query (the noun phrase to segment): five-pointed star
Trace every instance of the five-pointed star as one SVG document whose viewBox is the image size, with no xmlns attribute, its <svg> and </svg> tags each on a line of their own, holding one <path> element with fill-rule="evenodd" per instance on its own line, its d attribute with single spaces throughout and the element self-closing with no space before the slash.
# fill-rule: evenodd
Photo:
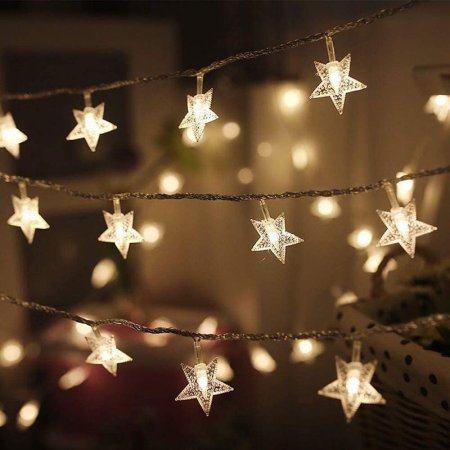
<svg viewBox="0 0 450 450">
<path fill-rule="evenodd" d="M 381 246 L 399 243 L 412 259 L 415 253 L 416 237 L 436 231 L 438 228 L 420 221 L 416 220 L 416 210 L 415 201 L 414 199 L 404 207 L 394 208 L 389 212 L 378 210 L 376 211 L 387 228 L 377 245 Z M 404 223 L 403 227 L 399 228 L 398 223 L 399 214 Z"/>
<path fill-rule="evenodd" d="M 193 96 L 187 95 L 187 102 L 188 112 L 179 126 L 180 129 L 185 128 L 191 128 L 194 136 L 197 142 L 200 140 L 204 132 L 205 124 L 218 119 L 218 116 L 210 109 L 212 101 L 213 89 L 209 89 L 206 93 Z"/>
<path fill-rule="evenodd" d="M 26 135 L 16 128 L 14 120 L 11 114 L 9 112 L 0 118 L 0 147 L 6 148 L 7 151 L 16 158 L 19 158 L 20 150 L 20 144 L 28 139 Z"/>
<path fill-rule="evenodd" d="M 347 386 L 347 376 L 349 373 L 349 366 L 356 364 L 353 362 L 347 363 L 336 355 L 336 361 L 337 379 L 319 391 L 319 395 L 341 400 L 343 411 L 349 423 L 362 403 L 371 404 L 385 404 L 386 402 L 382 396 L 370 383 L 376 368 L 376 361 L 370 362 L 365 364 L 357 363 L 360 369 L 359 382 L 357 393 L 349 394 Z"/>
<path fill-rule="evenodd" d="M 120 213 L 114 213 L 112 214 L 106 211 L 103 211 L 104 216 L 107 226 L 107 230 L 102 233 L 99 237 L 98 240 L 103 242 L 114 243 L 122 255 L 124 259 L 126 259 L 130 244 L 133 243 L 139 243 L 143 241 L 143 238 L 138 231 L 133 228 L 133 211 L 126 214 Z"/>
<path fill-rule="evenodd" d="M 131 360 L 133 359 L 123 352 L 117 349 L 114 336 L 105 336 L 101 335 L 97 336 L 93 335 L 94 336 L 86 336 L 86 340 L 92 352 L 86 360 L 87 363 L 94 364 L 101 364 L 110 373 L 115 376 L 117 375 L 117 364 L 133 361 Z"/>
<path fill-rule="evenodd" d="M 209 415 L 213 398 L 213 396 L 233 391 L 232 387 L 216 379 L 218 359 L 216 358 L 206 366 L 208 384 L 206 392 L 202 391 L 198 383 L 195 370 L 195 367 L 191 367 L 182 363 L 181 366 L 188 381 L 188 385 L 183 390 L 176 398 L 175 401 L 188 400 L 196 398 L 207 416 Z"/>
<path fill-rule="evenodd" d="M 297 244 L 303 242 L 303 240 L 295 235 L 285 231 L 285 220 L 284 213 L 281 213 L 276 219 L 270 218 L 259 221 L 251 219 L 252 224 L 260 235 L 259 239 L 252 248 L 252 251 L 258 251 L 269 250 L 284 264 L 285 262 L 286 246 Z"/>
<path fill-rule="evenodd" d="M 8 224 L 14 226 L 20 227 L 30 244 L 32 243 L 36 229 L 48 229 L 49 225 L 39 213 L 38 196 L 32 199 L 28 197 L 19 198 L 15 196 L 12 196 L 14 210 L 14 214 L 8 219 Z"/>
<path fill-rule="evenodd" d="M 357 91 L 366 88 L 367 86 L 349 76 L 351 59 L 351 55 L 349 54 L 340 61 L 333 61 L 326 64 L 315 61 L 316 70 L 322 81 L 319 85 L 313 92 L 309 98 L 316 98 L 330 96 L 339 114 L 343 113 L 344 104 L 346 95 L 348 92 Z"/>
<path fill-rule="evenodd" d="M 95 107 L 86 106 L 82 111 L 74 109 L 73 114 L 77 122 L 77 124 L 67 137 L 66 140 L 74 140 L 84 138 L 86 141 L 92 152 L 95 152 L 97 144 L 99 139 L 99 135 L 115 130 L 117 126 L 103 119 L 104 111 L 104 103 L 102 103 Z"/>
</svg>

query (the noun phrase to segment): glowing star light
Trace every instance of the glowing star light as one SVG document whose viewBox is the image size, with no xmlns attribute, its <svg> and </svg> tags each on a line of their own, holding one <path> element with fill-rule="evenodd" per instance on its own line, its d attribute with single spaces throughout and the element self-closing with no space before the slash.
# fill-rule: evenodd
<svg viewBox="0 0 450 450">
<path fill-rule="evenodd" d="M 16 158 L 19 158 L 20 152 L 20 144 L 26 141 L 28 137 L 18 129 L 16 128 L 14 120 L 11 114 L 8 113 L 0 117 L 0 147 L 4 148 L 12 155 Z"/>
<path fill-rule="evenodd" d="M 98 240 L 102 242 L 114 243 L 122 255 L 125 260 L 127 257 L 129 247 L 131 243 L 139 243 L 144 240 L 140 233 L 132 227 L 133 225 L 133 211 L 126 214 L 121 213 L 120 203 L 119 199 L 114 198 L 114 213 L 112 214 L 106 211 L 103 211 L 104 216 L 107 226 L 107 230 L 102 233 L 99 237 Z"/>
<path fill-rule="evenodd" d="M 385 404 L 386 402 L 382 396 L 370 383 L 376 368 L 377 361 L 375 361 L 364 364 L 360 362 L 360 356 L 361 342 L 355 341 L 353 347 L 353 353 L 351 362 L 347 363 L 336 355 L 336 361 L 337 379 L 319 391 L 319 395 L 341 400 L 344 413 L 349 423 L 362 403 L 371 404 Z"/>
<path fill-rule="evenodd" d="M 181 365 L 188 382 L 188 384 L 176 398 L 176 401 L 188 400 L 196 398 L 206 415 L 208 416 L 210 412 L 213 396 L 233 391 L 232 387 L 226 384 L 221 381 L 217 380 L 217 371 L 218 359 L 216 358 L 208 364 L 201 362 L 200 353 L 200 345 L 198 341 L 194 341 L 197 364 L 193 368 L 182 363 Z"/>
<path fill-rule="evenodd" d="M 180 129 L 189 128 L 192 130 L 193 136 L 196 142 L 200 141 L 204 131 L 206 124 L 215 120 L 219 117 L 210 109 L 212 101 L 213 89 L 208 90 L 206 93 L 202 94 L 203 86 L 203 75 L 197 75 L 197 95 L 193 96 L 187 95 L 187 102 L 188 112 L 179 126 Z"/>
<path fill-rule="evenodd" d="M 339 62 L 336 60 L 333 43 L 331 37 L 326 37 L 326 41 L 329 60 L 327 64 L 320 63 L 315 61 L 317 72 L 322 81 L 318 87 L 311 94 L 310 98 L 330 97 L 339 113 L 342 114 L 346 95 L 349 92 L 357 91 L 366 88 L 367 86 L 349 76 L 351 57 L 350 53 Z"/>
<path fill-rule="evenodd" d="M 26 187 L 25 183 L 19 182 L 20 197 L 12 196 L 14 210 L 14 214 L 7 220 L 9 225 L 20 227 L 30 244 L 33 242 L 35 231 L 37 229 L 48 229 L 49 225 L 42 217 L 39 213 L 38 197 L 30 198 L 27 195 Z"/>
<path fill-rule="evenodd" d="M 250 220 L 260 236 L 259 240 L 255 244 L 251 251 L 258 251 L 269 250 L 284 264 L 285 262 L 286 246 L 297 244 L 303 242 L 303 240 L 295 235 L 285 231 L 285 220 L 284 213 L 280 214 L 276 219 L 271 218 L 264 200 L 260 202 L 264 218 L 262 221 Z"/>
<path fill-rule="evenodd" d="M 115 130 L 117 126 L 103 119 L 105 103 L 101 103 L 95 107 L 92 106 L 91 97 L 91 93 L 85 93 L 85 107 L 82 111 L 74 109 L 73 114 L 77 122 L 77 124 L 67 137 L 67 140 L 85 139 L 92 152 L 95 152 L 98 142 L 100 134 L 103 134 Z"/>
<path fill-rule="evenodd" d="M 416 237 L 435 231 L 438 228 L 420 221 L 416 220 L 416 208 L 414 199 L 404 207 L 400 206 L 395 195 L 393 187 L 391 183 L 385 183 L 384 186 L 391 204 L 391 212 L 378 210 L 376 211 L 387 228 L 377 245 L 380 246 L 390 245 L 398 242 L 411 258 L 414 258 L 416 242 Z"/>
<path fill-rule="evenodd" d="M 123 352 L 117 349 L 114 337 L 113 335 L 106 336 L 102 335 L 97 329 L 93 328 L 93 336 L 86 336 L 86 340 L 92 352 L 86 360 L 87 363 L 94 364 L 101 364 L 110 373 L 115 376 L 117 375 L 117 364 L 129 362 L 133 359 Z"/>
</svg>

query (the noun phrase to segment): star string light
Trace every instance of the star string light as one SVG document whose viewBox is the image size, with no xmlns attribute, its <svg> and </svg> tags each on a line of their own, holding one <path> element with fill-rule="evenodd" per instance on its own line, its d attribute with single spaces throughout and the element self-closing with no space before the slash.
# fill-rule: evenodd
<svg viewBox="0 0 450 450">
<path fill-rule="evenodd" d="M 391 205 L 391 211 L 376 210 L 387 229 L 376 246 L 381 246 L 390 245 L 398 242 L 411 258 L 415 257 L 416 237 L 438 230 L 433 226 L 417 220 L 416 217 L 416 208 L 414 199 L 409 202 L 404 208 L 400 206 L 391 183 L 385 182 L 384 186 Z"/>
<path fill-rule="evenodd" d="M 97 328 L 93 327 L 93 335 L 85 337 L 88 344 L 92 352 L 85 361 L 90 364 L 100 364 L 115 377 L 117 374 L 117 366 L 118 364 L 132 361 L 132 358 L 120 350 L 116 348 L 115 339 L 113 335 L 105 336 L 100 333 Z"/>
<path fill-rule="evenodd" d="M 192 367 L 182 363 L 181 366 L 188 382 L 188 384 L 176 398 L 176 401 L 190 400 L 196 398 L 206 415 L 209 416 L 210 411 L 213 399 L 213 396 L 233 391 L 232 387 L 217 379 L 217 370 L 218 358 L 213 359 L 209 364 L 202 363 L 200 352 L 200 342 L 195 339 L 194 344 L 196 359 L 196 365 Z"/>
<path fill-rule="evenodd" d="M 303 240 L 295 235 L 290 233 L 285 230 L 285 220 L 284 213 L 282 213 L 275 219 L 271 218 L 266 204 L 264 200 L 261 200 L 260 203 L 264 219 L 260 221 L 250 219 L 253 225 L 260 236 L 260 237 L 253 247 L 251 251 L 260 251 L 269 250 L 284 264 L 285 262 L 286 246 L 294 245 L 303 242 Z"/>
<path fill-rule="evenodd" d="M 0 117 L 0 147 L 5 148 L 10 154 L 16 158 L 19 158 L 20 154 L 20 144 L 26 141 L 28 137 L 16 127 L 14 120 L 10 112 Z"/>
<path fill-rule="evenodd" d="M 360 361 L 361 344 L 360 340 L 353 343 L 352 359 L 348 364 L 336 355 L 336 361 L 337 379 L 320 390 L 317 394 L 328 397 L 341 400 L 342 407 L 348 423 L 351 421 L 361 404 L 385 404 L 386 402 L 382 396 L 370 383 L 375 371 L 377 362 L 374 361 L 364 364 Z"/>
<path fill-rule="evenodd" d="M 218 119 L 218 115 L 211 110 L 213 90 L 212 88 L 205 93 L 203 93 L 203 75 L 197 75 L 197 94 L 194 96 L 187 95 L 187 102 L 188 112 L 178 127 L 181 129 L 186 128 L 190 128 L 196 142 L 199 142 L 203 134 L 206 124 L 215 120 Z"/>
<path fill-rule="evenodd" d="M 36 229 L 48 229 L 49 225 L 39 213 L 39 197 L 31 198 L 27 196 L 26 184 L 20 181 L 19 183 L 20 198 L 13 195 L 12 198 L 14 213 L 8 220 L 8 224 L 13 226 L 20 227 L 22 231 L 27 239 L 30 245 L 33 241 Z"/>
<path fill-rule="evenodd" d="M 77 122 L 77 124 L 74 129 L 70 132 L 66 139 L 68 140 L 85 139 L 92 152 L 95 152 L 99 139 L 100 134 L 103 134 L 115 130 L 117 126 L 103 119 L 105 103 L 102 103 L 94 107 L 92 105 L 91 92 L 85 92 L 84 96 L 85 104 L 85 108 L 82 110 L 73 109 L 73 114 Z"/>
<path fill-rule="evenodd" d="M 107 225 L 107 229 L 99 236 L 98 240 L 102 242 L 114 243 L 125 260 L 127 257 L 129 247 L 131 243 L 140 243 L 144 240 L 140 233 L 133 228 L 133 218 L 135 212 L 131 211 L 126 214 L 121 213 L 120 201 L 117 197 L 113 199 L 114 209 L 114 213 L 112 214 L 106 211 L 103 211 L 105 221 Z"/>
<path fill-rule="evenodd" d="M 350 53 L 344 57 L 340 62 L 336 60 L 333 42 L 331 37 L 327 35 L 326 41 L 329 63 L 325 64 L 315 61 L 314 63 L 316 67 L 317 73 L 321 77 L 321 82 L 313 92 L 309 98 L 330 97 L 339 114 L 342 114 L 347 93 L 364 89 L 367 86 L 349 76 L 351 57 Z"/>
</svg>

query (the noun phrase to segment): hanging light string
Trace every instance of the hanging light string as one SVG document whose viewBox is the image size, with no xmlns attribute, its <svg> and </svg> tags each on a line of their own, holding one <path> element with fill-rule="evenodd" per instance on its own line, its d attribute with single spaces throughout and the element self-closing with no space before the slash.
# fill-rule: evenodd
<svg viewBox="0 0 450 450">
<path fill-rule="evenodd" d="M 14 93 L 6 93 L 1 96 L 0 100 L 32 100 L 62 95 L 83 95 L 87 92 L 91 94 L 95 92 L 113 90 L 156 81 L 189 77 L 194 77 L 212 72 L 234 63 L 242 61 L 250 60 L 295 48 L 308 43 L 313 43 L 331 36 L 360 27 L 405 11 L 418 4 L 428 0 L 412 0 L 398 6 L 382 9 L 371 15 L 340 25 L 331 28 L 325 31 L 305 36 L 280 44 L 252 51 L 241 52 L 213 62 L 199 69 L 191 69 L 183 70 L 157 75 L 136 77 L 132 79 L 115 81 L 110 83 L 104 83 L 83 87 L 68 88 L 64 87 L 34 92 Z"/>
<path fill-rule="evenodd" d="M 450 313 L 432 315 L 419 318 L 409 322 L 390 325 L 376 324 L 369 328 L 347 333 L 337 329 L 304 331 L 295 333 L 280 332 L 268 333 L 240 333 L 230 332 L 218 334 L 208 334 L 170 327 L 161 327 L 153 328 L 141 325 L 125 319 L 111 319 L 91 320 L 75 314 L 48 306 L 21 300 L 0 292 L 0 301 L 18 306 L 26 309 L 69 320 L 96 328 L 100 326 L 109 325 L 125 326 L 139 332 L 157 335 L 162 334 L 171 334 L 196 340 L 219 341 L 291 341 L 306 339 L 325 340 L 344 340 L 353 341 L 369 337 L 376 334 L 395 333 L 406 333 L 422 327 L 434 327 L 450 321 Z"/>
<path fill-rule="evenodd" d="M 70 196 L 93 200 L 112 200 L 116 199 L 125 200 L 129 199 L 152 200 L 185 200 L 183 199 L 206 201 L 229 201 L 233 202 L 254 201 L 282 199 L 293 199 L 305 197 L 331 197 L 347 195 L 355 195 L 383 189 L 387 182 L 394 184 L 402 181 L 434 176 L 450 173 L 450 165 L 430 169 L 426 169 L 410 173 L 398 178 L 384 179 L 365 185 L 355 186 L 344 188 L 336 188 L 324 190 L 290 191 L 279 193 L 220 194 L 214 193 L 177 193 L 173 194 L 155 193 L 132 192 L 114 193 L 96 193 L 77 190 L 64 185 L 55 183 L 47 180 L 39 180 L 0 172 L 0 182 L 9 183 L 24 184 L 30 187 L 36 187 L 65 193 Z"/>
</svg>

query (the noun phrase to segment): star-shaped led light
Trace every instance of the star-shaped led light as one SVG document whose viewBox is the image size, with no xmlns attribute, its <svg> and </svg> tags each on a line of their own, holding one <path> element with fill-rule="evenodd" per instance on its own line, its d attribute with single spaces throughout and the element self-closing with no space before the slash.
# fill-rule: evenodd
<svg viewBox="0 0 450 450">
<path fill-rule="evenodd" d="M 213 89 L 209 89 L 205 94 L 199 93 L 194 96 L 187 95 L 187 102 L 188 112 L 178 127 L 181 129 L 186 128 L 191 128 L 194 137 L 197 143 L 200 140 L 203 134 L 206 124 L 219 118 L 211 109 Z"/>
<path fill-rule="evenodd" d="M 98 240 L 102 242 L 114 243 L 122 255 L 125 260 L 127 257 L 129 247 L 131 243 L 139 243 L 144 240 L 140 233 L 133 228 L 133 218 L 134 212 L 131 211 L 124 215 L 120 210 L 120 206 L 115 198 L 114 202 L 115 210 L 113 214 L 103 210 L 103 212 L 107 228 L 99 237 Z"/>
<path fill-rule="evenodd" d="M 435 231 L 438 228 L 420 221 L 416 220 L 416 208 L 414 199 L 404 207 L 398 206 L 391 208 L 390 212 L 379 210 L 376 211 L 387 228 L 377 245 L 380 246 L 390 245 L 398 242 L 411 258 L 415 257 L 416 237 Z"/>
<path fill-rule="evenodd" d="M 83 111 L 74 109 L 73 114 L 77 122 L 77 124 L 67 137 L 67 140 L 85 139 L 92 152 L 95 152 L 98 142 L 100 134 L 103 134 L 115 130 L 117 126 L 103 119 L 104 111 L 104 102 L 95 107 L 87 106 L 82 110 Z"/>
<path fill-rule="evenodd" d="M 20 152 L 20 144 L 28 139 L 28 137 L 18 129 L 16 128 L 14 120 L 11 114 L 8 113 L 0 117 L 0 147 L 5 148 L 12 155 L 16 158 L 19 158 Z"/>
<path fill-rule="evenodd" d="M 352 357 L 352 361 L 348 363 L 336 356 L 336 361 L 337 379 L 319 391 L 319 395 L 341 400 L 343 411 L 349 423 L 362 403 L 371 404 L 385 404 L 386 402 L 382 396 L 370 383 L 376 368 L 377 361 L 374 361 L 364 364 Z"/>
<path fill-rule="evenodd" d="M 113 335 L 105 336 L 96 331 L 92 336 L 86 336 L 86 340 L 92 352 L 86 360 L 87 363 L 94 364 L 101 364 L 110 373 L 115 376 L 117 375 L 117 364 L 133 361 L 132 358 L 123 352 L 116 348 L 115 340 Z"/>
<path fill-rule="evenodd" d="M 356 91 L 366 88 L 367 86 L 349 76 L 351 60 L 351 55 L 349 54 L 340 61 L 336 61 L 333 43 L 330 37 L 326 37 L 326 41 L 329 59 L 329 63 L 325 64 L 315 61 L 316 70 L 322 81 L 312 93 L 310 98 L 330 97 L 339 113 L 342 114 L 344 106 L 346 93 Z"/>
<path fill-rule="evenodd" d="M 207 365 L 201 362 L 192 367 L 189 366 L 182 363 L 181 366 L 188 382 L 188 384 L 176 398 L 175 401 L 188 400 L 196 398 L 207 416 L 209 415 L 213 398 L 213 396 L 233 391 L 232 387 L 221 381 L 217 380 L 217 369 L 218 359 L 216 358 Z"/>
<path fill-rule="evenodd" d="M 263 211 L 264 219 L 260 221 L 251 219 L 253 225 L 257 231 L 260 237 L 253 247 L 251 251 L 258 251 L 269 250 L 284 264 L 285 262 L 286 246 L 297 244 L 303 242 L 303 240 L 295 235 L 286 231 L 285 228 L 285 220 L 284 213 L 281 213 L 275 220 L 270 216 L 264 201 L 261 201 L 261 206 Z"/>
<path fill-rule="evenodd" d="M 38 197 L 32 198 L 28 197 L 26 193 L 26 188 L 24 184 L 20 184 L 21 197 L 12 196 L 12 200 L 14 209 L 14 213 L 8 220 L 9 225 L 20 227 L 25 236 L 30 244 L 33 242 L 35 231 L 37 229 L 48 229 L 49 225 L 39 213 L 39 201 Z"/>
</svg>

